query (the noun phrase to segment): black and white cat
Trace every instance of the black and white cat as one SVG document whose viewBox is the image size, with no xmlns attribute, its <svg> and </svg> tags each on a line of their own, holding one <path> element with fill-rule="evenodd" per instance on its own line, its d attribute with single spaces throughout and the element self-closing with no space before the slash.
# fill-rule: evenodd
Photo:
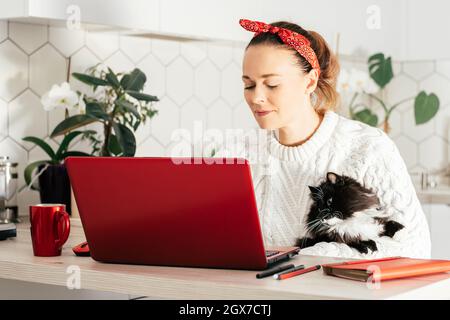
<svg viewBox="0 0 450 320">
<path fill-rule="evenodd" d="M 405 227 L 401 224 L 382 216 L 382 210 L 379 199 L 373 191 L 363 186 L 351 177 L 328 172 L 326 179 L 317 187 L 309 186 L 313 202 L 306 218 L 307 237 L 297 239 L 296 245 L 302 248 L 308 247 L 323 241 L 344 243 L 356 249 L 362 253 L 367 253 L 369 248 L 373 251 L 379 250 L 373 239 L 383 236 L 393 237 L 396 232 Z"/>
</svg>

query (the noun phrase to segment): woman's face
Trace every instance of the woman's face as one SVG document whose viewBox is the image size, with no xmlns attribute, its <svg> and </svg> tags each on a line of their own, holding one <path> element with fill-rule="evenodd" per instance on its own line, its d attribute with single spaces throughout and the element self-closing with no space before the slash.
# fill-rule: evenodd
<svg viewBox="0 0 450 320">
<path fill-rule="evenodd" d="M 256 45 L 248 48 L 245 53 L 243 63 L 243 74 L 242 79 L 244 83 L 244 96 L 258 124 L 261 128 L 270 130 L 279 129 L 293 123 L 298 123 L 302 116 L 310 106 L 309 97 L 310 93 L 314 91 L 317 82 L 314 79 L 315 71 L 305 74 L 298 65 L 295 65 L 295 57 L 293 52 L 287 49 L 264 45 Z M 262 111 L 270 111 L 267 113 L 258 113 Z"/>
</svg>

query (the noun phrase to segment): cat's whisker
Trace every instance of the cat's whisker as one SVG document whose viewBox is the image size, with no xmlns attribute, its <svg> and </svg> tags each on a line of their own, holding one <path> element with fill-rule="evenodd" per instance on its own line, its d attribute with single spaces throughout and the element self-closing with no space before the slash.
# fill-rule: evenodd
<svg viewBox="0 0 450 320">
<path fill-rule="evenodd" d="M 306 227 L 306 230 L 309 232 L 313 231 L 315 227 L 319 224 L 320 224 L 320 221 L 314 221 L 314 223 L 312 223 Z"/>
<path fill-rule="evenodd" d="M 321 187 L 316 188 L 318 189 L 319 193 L 323 199 L 324 196 L 324 193 Z"/>
<path fill-rule="evenodd" d="M 338 213 L 339 218 L 342 219 L 343 219 L 343 215 L 341 211 L 334 211 L 337 215 Z"/>
<path fill-rule="evenodd" d="M 311 221 L 306 223 L 306 225 L 309 225 L 314 223 L 320 220 L 318 217 L 317 219 L 315 219 Z"/>
<path fill-rule="evenodd" d="M 310 229 L 314 227 L 319 221 L 317 221 L 314 223 L 306 226 L 306 228 Z"/>
<path fill-rule="evenodd" d="M 316 223 L 310 226 L 310 231 L 312 231 L 317 228 L 321 226 L 322 224 L 321 220 L 318 220 Z"/>
</svg>

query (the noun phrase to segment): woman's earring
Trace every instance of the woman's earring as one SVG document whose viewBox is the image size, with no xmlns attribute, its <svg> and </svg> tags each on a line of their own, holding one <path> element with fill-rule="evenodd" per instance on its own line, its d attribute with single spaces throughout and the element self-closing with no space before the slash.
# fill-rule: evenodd
<svg viewBox="0 0 450 320">
<path fill-rule="evenodd" d="M 317 103 L 317 96 L 315 92 L 312 92 L 310 97 L 311 103 L 313 106 Z"/>
</svg>

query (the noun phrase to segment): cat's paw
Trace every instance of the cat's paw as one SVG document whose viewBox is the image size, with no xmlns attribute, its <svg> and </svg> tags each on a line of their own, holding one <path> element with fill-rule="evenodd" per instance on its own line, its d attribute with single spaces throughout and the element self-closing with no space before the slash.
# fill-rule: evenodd
<svg viewBox="0 0 450 320">
<path fill-rule="evenodd" d="M 366 240 L 368 241 L 362 241 L 367 247 L 368 248 L 373 252 L 377 251 L 378 249 L 375 241 L 371 240 Z"/>
<path fill-rule="evenodd" d="M 390 220 L 391 221 L 387 221 L 384 228 L 383 236 L 387 236 L 392 238 L 395 234 L 398 231 L 404 228 L 404 226 L 396 221 Z"/>
<path fill-rule="evenodd" d="M 378 250 L 375 241 L 371 240 L 362 240 L 352 246 L 355 248 L 361 253 L 365 253 L 364 254 L 368 253 L 369 248 L 372 252 L 373 252 Z"/>
<path fill-rule="evenodd" d="M 304 238 L 297 238 L 296 243 L 295 245 L 302 249 L 303 248 L 309 247 L 314 245 L 317 242 L 312 239 L 307 237 L 302 237 Z"/>
</svg>

